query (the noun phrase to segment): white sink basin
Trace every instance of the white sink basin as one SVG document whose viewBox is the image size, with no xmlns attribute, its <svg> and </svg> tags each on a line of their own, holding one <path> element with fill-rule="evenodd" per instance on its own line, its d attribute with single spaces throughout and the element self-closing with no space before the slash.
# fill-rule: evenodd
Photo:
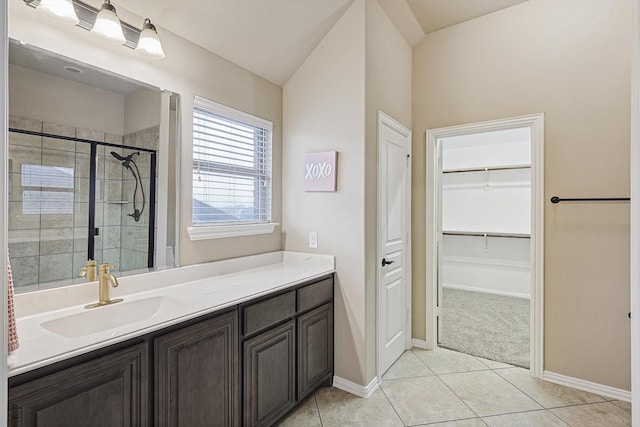
<svg viewBox="0 0 640 427">
<path fill-rule="evenodd" d="M 167 313 L 183 305 L 182 303 L 169 297 L 161 296 L 157 296 L 137 300 L 125 301 L 102 307 L 87 309 L 82 312 L 43 322 L 41 326 L 53 333 L 66 338 L 75 338 L 113 329 L 153 317 L 162 313 Z"/>
</svg>

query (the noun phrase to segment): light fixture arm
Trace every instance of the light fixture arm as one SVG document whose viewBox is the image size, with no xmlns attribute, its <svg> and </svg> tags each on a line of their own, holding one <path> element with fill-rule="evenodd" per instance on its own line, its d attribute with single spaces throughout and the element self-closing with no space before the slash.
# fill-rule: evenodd
<svg viewBox="0 0 640 427">
<path fill-rule="evenodd" d="M 78 17 L 80 21 L 77 26 L 89 31 L 93 28 L 97 15 L 100 9 L 96 9 L 89 5 L 79 0 L 72 0 Z M 135 50 L 142 30 L 135 27 L 121 20 L 121 25 L 126 41 L 124 45 Z M 41 0 L 23 0 L 25 4 L 36 9 Z M 108 0 L 102 4 L 101 9 L 110 7 L 115 9 Z"/>
</svg>

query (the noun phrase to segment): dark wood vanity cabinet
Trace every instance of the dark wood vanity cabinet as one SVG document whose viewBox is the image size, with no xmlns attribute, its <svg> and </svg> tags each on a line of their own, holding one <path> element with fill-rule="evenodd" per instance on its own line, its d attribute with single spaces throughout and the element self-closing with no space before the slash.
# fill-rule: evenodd
<svg viewBox="0 0 640 427">
<path fill-rule="evenodd" d="M 333 373 L 333 275 L 309 282 L 179 324 L 34 371 L 9 379 L 8 426 L 13 427 L 126 427 L 271 426 L 320 385 L 330 384 Z"/>
<path fill-rule="evenodd" d="M 243 322 L 243 425 L 247 427 L 272 425 L 298 403 L 322 384 L 330 383 L 333 373 L 333 278 L 329 277 L 274 296 L 267 297 L 257 302 L 250 302 L 240 306 Z"/>
<path fill-rule="evenodd" d="M 8 426 L 13 427 L 108 427 L 119 426 L 128 427 L 149 426 L 148 407 L 149 394 L 148 379 L 148 343 L 142 343 L 60 371 L 9 389 L 8 404 Z"/>
<path fill-rule="evenodd" d="M 154 340 L 155 394 L 155 426 L 161 427 L 196 426 L 239 426 L 239 384 L 237 312 L 233 311 L 159 337 Z"/>
<path fill-rule="evenodd" d="M 263 426 L 272 424 L 296 405 L 295 381 L 295 324 L 292 319 L 280 326 L 271 329 L 245 341 L 243 346 L 244 354 L 244 426 Z"/>
<path fill-rule="evenodd" d="M 299 317 L 297 329 L 298 337 L 297 343 L 298 347 L 298 379 L 297 400 L 301 401 L 326 381 L 331 379 L 333 372 L 333 304 L 328 303 Z"/>
</svg>

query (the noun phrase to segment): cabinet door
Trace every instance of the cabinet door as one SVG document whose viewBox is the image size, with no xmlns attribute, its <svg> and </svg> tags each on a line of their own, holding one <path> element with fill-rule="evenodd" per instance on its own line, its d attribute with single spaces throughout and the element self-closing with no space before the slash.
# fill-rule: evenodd
<svg viewBox="0 0 640 427">
<path fill-rule="evenodd" d="M 235 311 L 199 323 L 155 339 L 155 367 L 156 425 L 189 427 L 202 426 L 239 426 L 239 392 L 237 315 Z"/>
<path fill-rule="evenodd" d="M 302 400 L 322 383 L 331 379 L 333 372 L 333 304 L 329 303 L 300 316 L 298 320 L 298 401 Z"/>
<path fill-rule="evenodd" d="M 250 427 L 255 426 L 271 425 L 295 405 L 295 334 L 295 324 L 293 320 L 245 341 L 244 346 L 244 414 L 243 425 Z"/>
<path fill-rule="evenodd" d="M 8 425 L 12 427 L 79 427 L 148 426 L 148 349 L 146 343 L 134 346 L 15 387 L 9 390 L 8 407 L 9 414 Z"/>
</svg>

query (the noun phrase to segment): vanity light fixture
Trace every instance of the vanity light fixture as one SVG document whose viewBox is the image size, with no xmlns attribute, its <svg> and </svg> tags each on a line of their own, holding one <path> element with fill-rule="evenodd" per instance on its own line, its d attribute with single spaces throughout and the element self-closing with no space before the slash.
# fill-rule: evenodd
<svg viewBox="0 0 640 427">
<path fill-rule="evenodd" d="M 161 59 L 165 56 L 156 28 L 149 19 L 145 19 L 142 30 L 118 19 L 115 8 L 109 0 L 105 0 L 99 10 L 79 0 L 23 0 L 25 4 L 59 20 L 76 25 L 104 39 L 120 43 L 147 57 Z M 59 17 L 60 15 L 65 16 L 62 12 L 70 9 L 78 20 L 73 20 Z"/>
<path fill-rule="evenodd" d="M 126 41 L 119 18 L 117 16 L 115 7 L 111 5 L 110 0 L 105 0 L 101 7 L 101 8 L 96 17 L 95 23 L 91 31 L 91 33 L 107 41 L 114 42 L 125 45 Z"/>
<path fill-rule="evenodd" d="M 36 8 L 37 11 L 45 15 L 67 24 L 76 25 L 80 22 L 75 10 L 74 6 L 71 0 L 41 0 L 39 5 Z"/>
<path fill-rule="evenodd" d="M 166 58 L 155 26 L 151 22 L 148 18 L 144 20 L 142 33 L 141 32 L 137 46 L 135 50 L 141 54 L 152 58 L 159 59 Z"/>
</svg>

